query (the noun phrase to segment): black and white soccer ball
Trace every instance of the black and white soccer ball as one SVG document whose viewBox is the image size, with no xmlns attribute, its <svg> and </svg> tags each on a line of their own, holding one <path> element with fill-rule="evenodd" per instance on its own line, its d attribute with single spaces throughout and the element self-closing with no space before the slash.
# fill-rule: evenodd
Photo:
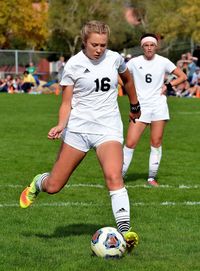
<svg viewBox="0 0 200 271">
<path fill-rule="evenodd" d="M 119 258 L 123 256 L 126 250 L 126 242 L 123 236 L 116 228 L 112 227 L 103 227 L 96 231 L 92 237 L 91 244 L 91 248 L 94 254 L 95 255 L 99 257 L 106 258 Z"/>
</svg>

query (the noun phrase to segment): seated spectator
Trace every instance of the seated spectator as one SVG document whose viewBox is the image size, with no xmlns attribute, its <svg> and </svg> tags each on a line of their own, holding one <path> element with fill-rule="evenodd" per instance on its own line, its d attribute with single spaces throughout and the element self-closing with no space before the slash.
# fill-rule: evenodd
<svg viewBox="0 0 200 271">
<path fill-rule="evenodd" d="M 186 96 L 191 97 L 198 97 L 199 99 L 200 95 L 199 96 L 200 92 L 200 76 L 197 80 L 197 83 L 189 88 L 188 91 L 188 95 Z"/>
<path fill-rule="evenodd" d="M 7 75 L 5 79 L 1 79 L 0 84 L 0 92 L 4 92 L 11 93 L 13 92 L 13 79 L 11 75 Z"/>
<path fill-rule="evenodd" d="M 5 79 L 0 79 L 0 92 L 7 92 L 7 87 Z"/>
<path fill-rule="evenodd" d="M 192 79 L 189 83 L 189 78 L 185 81 L 174 88 L 175 92 L 177 97 L 197 97 L 200 92 L 200 67 L 197 67 L 196 65 L 195 71 L 193 74 Z M 196 59 L 192 57 L 191 59 L 189 55 L 189 58 L 193 61 L 195 60 L 196 62 Z"/>
<path fill-rule="evenodd" d="M 188 89 L 190 88 L 190 84 L 189 84 L 188 80 L 185 81 L 175 87 L 174 89 L 177 97 L 183 97 L 188 96 Z"/>
<path fill-rule="evenodd" d="M 193 75 L 194 74 L 197 67 L 197 60 L 198 60 L 197 58 L 192 56 L 191 53 L 188 52 L 187 55 L 187 57 L 190 62 L 188 64 L 188 72 L 187 74 L 189 83 L 191 83 Z"/>
<path fill-rule="evenodd" d="M 21 88 L 25 93 L 29 93 L 31 91 L 34 86 L 36 86 L 36 82 L 33 76 L 28 71 L 24 71 L 23 75 L 24 75 L 22 82 Z"/>
<path fill-rule="evenodd" d="M 193 61 L 197 61 L 198 59 L 198 58 L 193 56 L 191 52 L 187 52 L 186 55 L 186 56 L 188 60 L 192 59 Z"/>
<path fill-rule="evenodd" d="M 23 80 L 22 79 L 20 76 L 16 76 L 13 80 L 13 83 L 14 93 L 18 93 L 23 92 L 22 88 L 21 88 Z"/>
<path fill-rule="evenodd" d="M 190 61 L 187 59 L 187 55 L 186 54 L 182 54 L 181 57 L 181 59 L 177 61 L 176 66 L 177 64 L 177 68 L 178 67 L 186 74 L 188 74 L 188 65 Z"/>
<path fill-rule="evenodd" d="M 195 72 L 194 72 L 192 77 L 191 84 L 190 82 L 191 87 L 198 84 L 198 80 L 200 77 L 200 67 L 196 67 Z"/>
<path fill-rule="evenodd" d="M 30 74 L 33 76 L 38 87 L 40 84 L 40 83 L 38 75 L 36 73 L 36 68 L 33 62 L 30 62 L 28 66 L 27 65 L 26 69 L 29 73 Z"/>
</svg>

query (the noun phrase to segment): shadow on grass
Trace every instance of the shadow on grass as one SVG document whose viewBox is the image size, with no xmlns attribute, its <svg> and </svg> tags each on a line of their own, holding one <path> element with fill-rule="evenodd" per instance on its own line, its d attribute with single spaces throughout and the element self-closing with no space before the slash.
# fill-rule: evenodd
<svg viewBox="0 0 200 271">
<path fill-rule="evenodd" d="M 127 174 L 124 180 L 125 180 L 125 183 L 133 183 L 139 180 L 141 180 L 145 182 L 146 182 L 148 175 L 147 173 L 133 173 L 131 174 L 127 173 Z"/>
<path fill-rule="evenodd" d="M 23 236 L 30 237 L 34 236 L 33 235 L 37 237 L 46 239 L 55 238 L 63 238 L 69 236 L 79 236 L 81 235 L 95 233 L 95 231 L 105 226 L 106 225 L 88 224 L 72 224 L 64 226 L 58 227 L 57 227 L 53 233 L 52 234 L 36 233 L 31 233 L 29 232 L 23 233 Z"/>
</svg>

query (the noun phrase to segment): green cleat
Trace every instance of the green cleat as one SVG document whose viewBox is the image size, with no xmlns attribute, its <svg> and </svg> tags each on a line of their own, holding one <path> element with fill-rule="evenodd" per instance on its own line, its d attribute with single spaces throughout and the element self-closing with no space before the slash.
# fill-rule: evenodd
<svg viewBox="0 0 200 271">
<path fill-rule="evenodd" d="M 136 233 L 132 231 L 131 232 L 131 227 L 128 232 L 124 233 L 124 238 L 126 242 L 126 248 L 128 253 L 130 253 L 134 247 L 136 247 L 138 244 L 139 238 L 137 234 L 138 233 Z"/>
<path fill-rule="evenodd" d="M 41 175 L 42 174 L 40 174 L 36 175 L 33 179 L 33 180 L 29 186 L 24 189 L 20 196 L 20 207 L 22 208 L 26 208 L 28 207 L 33 203 L 40 191 L 38 191 L 36 187 L 36 183 L 38 179 Z"/>
</svg>

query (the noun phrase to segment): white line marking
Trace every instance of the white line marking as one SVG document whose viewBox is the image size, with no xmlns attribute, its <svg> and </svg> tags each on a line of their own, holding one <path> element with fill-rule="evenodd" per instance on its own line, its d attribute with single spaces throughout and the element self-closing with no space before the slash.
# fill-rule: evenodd
<svg viewBox="0 0 200 271">
<path fill-rule="evenodd" d="M 183 111 L 179 111 L 177 112 L 176 113 L 176 114 L 187 115 L 189 115 L 200 114 L 200 111 L 193 112 L 189 111 L 191 112 Z"/>
<path fill-rule="evenodd" d="M 200 185 L 186 185 L 182 184 L 178 185 L 162 185 L 162 184 L 158 186 L 160 187 L 155 188 L 157 189 L 161 188 L 162 189 L 199 189 L 200 187 Z M 77 184 L 68 184 L 64 187 L 66 188 L 75 187 L 86 187 L 95 188 L 104 189 L 105 187 L 105 185 L 95 184 L 88 184 L 81 183 Z M 125 184 L 127 188 L 145 188 L 152 189 L 152 187 L 148 185 L 145 184 L 141 185 L 127 185 Z M 0 187 L 19 188 L 23 188 L 26 186 L 21 185 L 5 184 L 1 184 Z"/>
<path fill-rule="evenodd" d="M 52 203 L 38 203 L 34 205 L 31 206 L 31 208 L 40 207 L 59 207 L 78 206 L 104 206 L 107 204 L 100 204 L 92 202 L 56 202 Z M 131 206 L 196 206 L 200 205 L 200 202 L 186 201 L 184 202 L 150 202 L 152 203 L 146 202 L 135 202 L 131 203 Z M 8 203 L 2 204 L 4 203 L 0 204 L 0 208 L 13 207 L 15 207 L 20 208 L 18 203 Z"/>
<path fill-rule="evenodd" d="M 6 187 L 13 188 L 24 187 L 22 185 L 18 185 L 8 184 L 0 184 L 0 187 Z"/>
</svg>

